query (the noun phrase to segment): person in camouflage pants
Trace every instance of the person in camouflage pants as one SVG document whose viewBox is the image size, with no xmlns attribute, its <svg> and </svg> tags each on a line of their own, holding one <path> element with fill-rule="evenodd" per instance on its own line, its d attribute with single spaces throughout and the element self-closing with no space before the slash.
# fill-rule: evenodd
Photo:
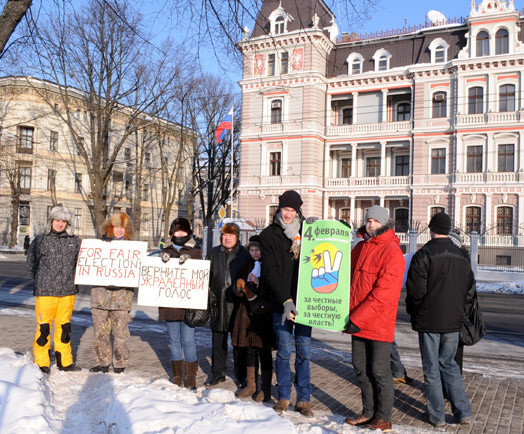
<svg viewBox="0 0 524 434">
<path fill-rule="evenodd" d="M 97 372 L 108 373 L 111 362 L 115 373 L 123 373 L 128 363 L 130 355 L 129 346 L 130 333 L 128 327 L 133 296 L 133 288 L 105 287 L 91 287 L 91 308 L 94 330 L 94 347 L 97 360 L 97 365 L 91 368 L 89 372 Z M 106 241 L 119 240 L 133 240 L 133 229 L 129 216 L 123 212 L 116 212 L 103 225 L 101 239 Z M 111 330 L 113 334 L 113 348 L 111 348 Z"/>
</svg>

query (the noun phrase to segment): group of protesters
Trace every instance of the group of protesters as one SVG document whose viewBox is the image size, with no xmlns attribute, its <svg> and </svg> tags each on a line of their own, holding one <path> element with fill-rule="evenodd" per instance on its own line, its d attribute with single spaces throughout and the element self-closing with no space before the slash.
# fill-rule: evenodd
<svg viewBox="0 0 524 434">
<path fill-rule="evenodd" d="M 413 328 L 418 334 L 424 377 L 428 422 L 437 428 L 445 425 L 444 395 L 449 398 L 456 423 L 469 424 L 471 420 L 471 406 L 462 382 L 461 369 L 454 358 L 460 349 L 459 334 L 475 296 L 475 282 L 468 256 L 449 235 L 452 219 L 445 213 L 437 213 L 429 223 L 431 240 L 411 257 L 407 265 L 387 209 L 376 205 L 366 210 L 363 226 L 356 231 L 359 240 L 351 254 L 350 310 L 344 333 L 351 335 L 352 363 L 361 388 L 362 409 L 357 415 L 344 419 L 346 424 L 385 431 L 391 430 L 394 393 L 392 366 L 397 353 L 394 338 L 398 304 L 404 279 L 407 292 L 406 306 Z M 251 237 L 246 247 L 241 245 L 239 228 L 234 222 L 222 225 L 219 245 L 211 249 L 206 258 L 210 261 L 210 292 L 216 305 L 210 323 L 212 335 L 212 372 L 205 386 L 214 387 L 226 381 L 226 364 L 229 338 L 233 349 L 234 374 L 240 398 L 252 398 L 259 402 L 270 401 L 273 372 L 272 350 L 276 350 L 275 367 L 277 386 L 277 401 L 273 408 L 279 415 L 290 409 L 292 337 L 295 345 L 295 376 L 296 402 L 291 407 L 306 417 L 312 417 L 310 361 L 311 357 L 311 327 L 295 322 L 298 313 L 296 307 L 302 222 L 302 199 L 296 191 L 290 190 L 282 194 L 271 224 L 258 235 Z M 71 352 L 71 317 L 77 288 L 74 284 L 75 268 L 81 241 L 73 234 L 72 215 L 66 207 L 58 206 L 51 209 L 46 230 L 32 241 L 27 254 L 28 271 L 35 281 L 37 328 L 33 344 L 34 360 L 43 372 L 50 373 L 50 323 L 55 322 L 54 341 L 55 361 L 59 370 L 76 371 Z M 91 288 L 91 303 L 94 331 L 94 346 L 97 362 L 90 372 L 108 373 L 111 365 L 115 373 L 123 373 L 129 361 L 129 322 L 134 288 L 125 288 L 96 286 Z M 186 323 L 185 309 L 159 307 L 159 319 L 165 321 L 169 342 L 172 373 L 171 381 L 178 386 L 195 390 L 198 367 L 194 327 Z M 165 262 L 177 257 L 180 263 L 202 259 L 201 251 L 194 238 L 188 219 L 178 217 L 171 223 L 168 240 L 164 241 L 160 259 Z M 129 215 L 116 211 L 103 225 L 101 238 L 106 241 L 133 239 L 133 229 Z M 404 381 L 408 378 L 404 370 L 399 374 Z"/>
</svg>

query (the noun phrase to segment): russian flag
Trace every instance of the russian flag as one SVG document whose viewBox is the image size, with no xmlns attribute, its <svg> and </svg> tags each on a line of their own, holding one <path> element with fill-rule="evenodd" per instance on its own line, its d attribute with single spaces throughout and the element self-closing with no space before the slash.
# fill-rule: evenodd
<svg viewBox="0 0 524 434">
<path fill-rule="evenodd" d="M 221 143 L 225 135 L 225 131 L 227 130 L 231 130 L 232 128 L 233 114 L 233 107 L 224 119 L 219 125 L 216 130 L 216 133 L 217 143 Z"/>
</svg>

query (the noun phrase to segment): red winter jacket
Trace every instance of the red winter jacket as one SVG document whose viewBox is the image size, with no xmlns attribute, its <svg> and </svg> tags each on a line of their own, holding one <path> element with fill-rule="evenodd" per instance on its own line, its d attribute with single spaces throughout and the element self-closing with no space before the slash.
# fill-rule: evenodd
<svg viewBox="0 0 524 434">
<path fill-rule="evenodd" d="M 367 339 L 385 342 L 392 342 L 394 337 L 396 318 L 405 264 L 404 258 L 399 245 L 399 239 L 391 228 L 386 227 L 386 231 L 366 241 L 359 242 L 352 251 L 351 260 L 350 318 L 353 323 L 362 330 L 354 335 Z"/>
</svg>

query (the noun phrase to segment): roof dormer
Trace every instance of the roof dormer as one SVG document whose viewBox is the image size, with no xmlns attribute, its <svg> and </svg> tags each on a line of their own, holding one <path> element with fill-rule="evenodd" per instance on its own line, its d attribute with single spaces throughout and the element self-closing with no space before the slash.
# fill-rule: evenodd
<svg viewBox="0 0 524 434">
<path fill-rule="evenodd" d="M 288 32 L 288 23 L 293 21 L 293 17 L 289 14 L 285 12 L 281 5 L 277 8 L 271 13 L 269 17 L 270 25 L 270 33 L 274 36 L 283 34 Z"/>
</svg>

